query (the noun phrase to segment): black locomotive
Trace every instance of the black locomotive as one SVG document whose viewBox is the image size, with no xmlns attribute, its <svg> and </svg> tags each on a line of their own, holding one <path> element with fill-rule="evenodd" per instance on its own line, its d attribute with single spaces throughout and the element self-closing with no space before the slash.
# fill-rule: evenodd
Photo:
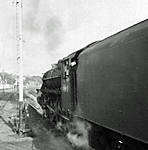
<svg viewBox="0 0 148 150">
<path fill-rule="evenodd" d="M 42 86 L 40 90 L 42 93 L 38 100 L 41 105 L 46 111 L 45 116 L 49 118 L 54 122 L 61 121 L 63 124 L 72 120 L 75 116 L 90 123 L 92 127 L 90 134 L 90 142 L 94 147 L 98 144 L 102 146 L 102 149 L 146 150 L 148 142 L 148 20 L 146 20 L 120 32 L 101 41 L 97 41 L 77 51 L 62 59 L 50 70 L 44 74 Z M 97 139 L 97 142 L 91 142 L 92 139 Z"/>
</svg>

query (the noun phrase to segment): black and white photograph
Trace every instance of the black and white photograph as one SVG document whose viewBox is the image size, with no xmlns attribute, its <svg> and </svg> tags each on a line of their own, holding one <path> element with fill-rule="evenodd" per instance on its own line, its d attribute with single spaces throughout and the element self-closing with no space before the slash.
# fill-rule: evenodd
<svg viewBox="0 0 148 150">
<path fill-rule="evenodd" d="M 148 0 L 0 0 L 0 150 L 148 150 Z"/>
</svg>

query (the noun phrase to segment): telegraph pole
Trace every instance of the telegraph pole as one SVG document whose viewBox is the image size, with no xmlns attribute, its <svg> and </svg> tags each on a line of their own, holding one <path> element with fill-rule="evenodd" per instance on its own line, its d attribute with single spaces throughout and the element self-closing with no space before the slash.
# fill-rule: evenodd
<svg viewBox="0 0 148 150">
<path fill-rule="evenodd" d="M 17 47 L 16 45 L 17 51 L 17 61 L 19 68 L 18 66 L 19 70 L 18 74 L 19 76 L 19 131 L 22 131 L 23 125 L 23 117 L 22 113 L 23 105 L 23 52 L 22 45 L 23 41 L 22 36 L 23 38 L 22 33 L 22 0 L 16 0 L 16 39 Z"/>
</svg>

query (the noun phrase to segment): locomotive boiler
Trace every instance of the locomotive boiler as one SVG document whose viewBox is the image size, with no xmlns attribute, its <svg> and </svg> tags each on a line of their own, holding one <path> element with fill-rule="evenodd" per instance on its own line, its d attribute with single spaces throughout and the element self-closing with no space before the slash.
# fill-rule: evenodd
<svg viewBox="0 0 148 150">
<path fill-rule="evenodd" d="M 42 95 L 39 99 L 39 102 L 46 111 L 45 116 L 49 117 L 52 121 L 56 122 L 60 121 L 64 123 L 69 121 L 75 117 L 77 117 L 90 123 L 93 129 L 89 132 L 90 139 L 90 143 L 95 147 L 97 144 L 102 146 L 102 149 L 107 149 L 144 150 L 148 149 L 148 82 L 148 19 L 135 25 L 109 37 L 101 41 L 96 41 L 60 60 L 58 62 L 53 68 L 44 74 L 43 79 L 43 83 L 41 89 Z M 81 111 L 77 114 L 78 106 Z M 98 142 L 91 142 L 94 138 Z"/>
</svg>

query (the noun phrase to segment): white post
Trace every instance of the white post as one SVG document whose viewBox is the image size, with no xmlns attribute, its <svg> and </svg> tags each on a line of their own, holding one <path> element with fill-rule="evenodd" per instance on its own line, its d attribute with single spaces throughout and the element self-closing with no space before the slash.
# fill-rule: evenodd
<svg viewBox="0 0 148 150">
<path fill-rule="evenodd" d="M 23 43 L 22 38 L 22 1 L 20 0 L 16 0 L 16 28 L 17 48 L 18 55 L 17 58 L 17 62 L 19 66 L 19 101 L 22 102 L 23 102 L 23 60 L 22 56 L 23 58 L 22 52 L 23 54 L 22 45 L 22 41 Z"/>
<path fill-rule="evenodd" d="M 22 121 L 23 119 L 22 114 L 23 98 L 23 58 L 22 41 L 23 43 L 22 38 L 22 0 L 16 0 L 16 31 L 17 47 L 17 61 L 19 68 L 19 121 L 20 119 L 19 124 L 19 131 L 23 130 L 22 129 L 22 125 L 23 121 Z"/>
</svg>

